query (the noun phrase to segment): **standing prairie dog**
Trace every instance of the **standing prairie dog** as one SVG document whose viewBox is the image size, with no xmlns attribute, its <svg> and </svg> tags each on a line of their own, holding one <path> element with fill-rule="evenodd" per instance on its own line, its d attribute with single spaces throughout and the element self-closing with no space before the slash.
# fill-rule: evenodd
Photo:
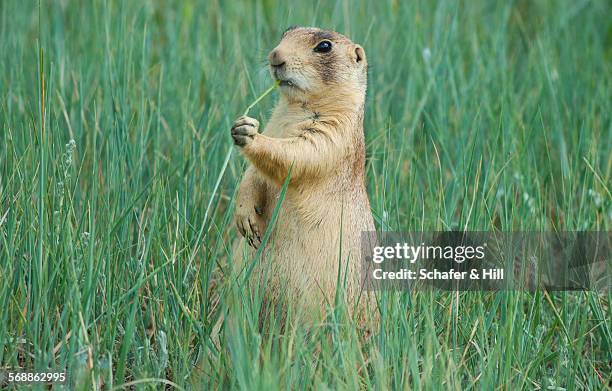
<svg viewBox="0 0 612 391">
<path fill-rule="evenodd" d="M 279 193 L 291 167 L 291 175 L 287 192 L 261 265 L 269 262 L 271 274 L 267 287 L 272 298 L 281 294 L 289 294 L 293 301 L 303 302 L 311 309 L 321 308 L 324 303 L 334 303 L 339 273 L 337 266 L 341 265 L 340 278 L 347 300 L 352 303 L 361 294 L 361 233 L 375 230 L 364 179 L 365 165 L 365 149 L 363 123 L 367 76 L 367 64 L 364 49 L 339 33 L 313 28 L 293 27 L 283 34 L 280 44 L 271 51 L 268 58 L 272 77 L 280 83 L 280 99 L 262 133 L 258 133 L 259 121 L 245 116 L 236 120 L 231 130 L 234 143 L 251 164 L 246 170 L 237 195 L 235 218 L 238 229 L 251 247 L 258 248 L 277 202 Z"/>
</svg>

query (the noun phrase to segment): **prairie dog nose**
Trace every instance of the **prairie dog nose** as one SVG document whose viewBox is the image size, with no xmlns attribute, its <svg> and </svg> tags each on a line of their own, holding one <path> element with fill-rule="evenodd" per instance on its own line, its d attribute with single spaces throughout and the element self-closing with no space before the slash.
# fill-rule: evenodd
<svg viewBox="0 0 612 391">
<path fill-rule="evenodd" d="M 275 49 L 270 53 L 269 58 L 269 62 L 271 66 L 275 67 L 279 67 L 284 66 L 285 62 L 280 53 L 278 49 Z"/>
</svg>

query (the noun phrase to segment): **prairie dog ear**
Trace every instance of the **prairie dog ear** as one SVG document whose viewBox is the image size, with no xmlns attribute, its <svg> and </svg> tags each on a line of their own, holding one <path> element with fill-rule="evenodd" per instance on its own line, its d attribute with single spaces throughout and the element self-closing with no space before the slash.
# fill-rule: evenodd
<svg viewBox="0 0 612 391">
<path fill-rule="evenodd" d="M 351 53 L 351 57 L 355 63 L 360 64 L 367 64 L 365 52 L 362 46 L 356 44 L 352 46 Z"/>
</svg>

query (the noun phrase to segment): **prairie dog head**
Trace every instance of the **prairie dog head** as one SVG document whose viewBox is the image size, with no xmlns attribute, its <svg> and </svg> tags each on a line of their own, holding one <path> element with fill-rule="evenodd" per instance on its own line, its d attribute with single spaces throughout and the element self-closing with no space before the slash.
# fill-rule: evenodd
<svg viewBox="0 0 612 391">
<path fill-rule="evenodd" d="M 268 57 L 271 73 L 274 79 L 280 81 L 281 93 L 291 101 L 308 102 L 323 96 L 333 96 L 337 94 L 352 95 L 363 99 L 367 85 L 367 62 L 364 49 L 343 35 L 335 32 L 306 27 L 292 27 L 285 31 L 279 44 L 270 53 Z"/>
</svg>

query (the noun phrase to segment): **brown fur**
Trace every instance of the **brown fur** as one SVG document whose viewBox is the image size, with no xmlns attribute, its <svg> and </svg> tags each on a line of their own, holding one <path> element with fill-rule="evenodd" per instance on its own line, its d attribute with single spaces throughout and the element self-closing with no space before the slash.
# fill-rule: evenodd
<svg viewBox="0 0 612 391">
<path fill-rule="evenodd" d="M 288 190 L 262 264 L 270 263 L 272 274 L 266 290 L 273 300 L 282 291 L 311 310 L 321 309 L 324 302 L 333 303 L 336 291 L 339 259 L 342 265 L 342 275 L 346 269 L 346 297 L 351 304 L 360 293 L 360 258 L 361 232 L 375 230 L 364 179 L 365 155 L 363 117 L 367 78 L 367 63 L 363 49 L 340 34 L 313 28 L 291 28 L 285 32 L 279 45 L 270 53 L 271 71 L 276 80 L 282 80 L 280 99 L 262 133 L 258 133 L 258 121 L 247 117 L 238 118 L 232 129 L 232 135 L 241 152 L 251 162 L 239 187 L 235 216 L 239 231 L 253 247 L 257 247 L 271 217 L 279 192 L 291 166 L 292 170 Z M 332 41 L 332 50 L 328 53 L 318 53 L 312 50 L 322 40 Z"/>
</svg>

